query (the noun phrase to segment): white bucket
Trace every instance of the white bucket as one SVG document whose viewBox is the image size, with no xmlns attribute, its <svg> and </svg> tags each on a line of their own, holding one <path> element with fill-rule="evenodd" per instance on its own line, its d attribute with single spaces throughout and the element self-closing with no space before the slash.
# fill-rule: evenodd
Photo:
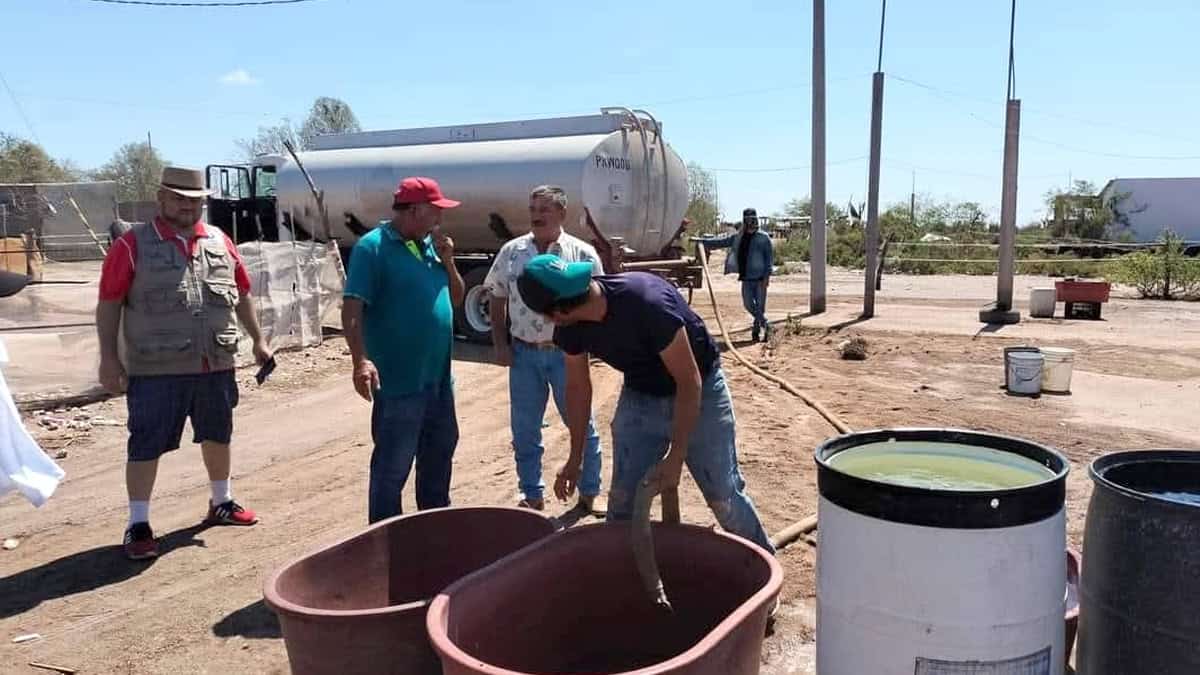
<svg viewBox="0 0 1200 675">
<path fill-rule="evenodd" d="M 1042 380 L 1041 387 L 1043 391 L 1058 393 L 1069 393 L 1073 369 L 1074 349 L 1046 347 L 1040 350 L 1044 360 Z"/>
<path fill-rule="evenodd" d="M 1009 355 L 1008 364 L 1009 370 L 1007 380 L 1010 394 L 1037 395 L 1042 391 L 1044 358 L 1041 352 L 1014 352 Z"/>
<path fill-rule="evenodd" d="M 1030 316 L 1037 318 L 1053 318 L 1056 306 L 1056 289 L 1052 287 L 1040 287 L 1031 289 L 1030 298 Z"/>
</svg>

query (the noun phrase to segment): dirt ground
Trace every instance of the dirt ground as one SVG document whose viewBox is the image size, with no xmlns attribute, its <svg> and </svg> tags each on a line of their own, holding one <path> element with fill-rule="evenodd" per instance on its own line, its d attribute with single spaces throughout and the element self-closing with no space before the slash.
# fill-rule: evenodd
<svg viewBox="0 0 1200 675">
<path fill-rule="evenodd" d="M 117 548 L 125 524 L 123 399 L 29 417 L 27 425 L 67 472 L 67 479 L 47 505 L 37 511 L 13 494 L 0 500 L 0 537 L 20 540 L 15 550 L 0 550 L 0 672 L 31 672 L 29 661 L 59 664 L 86 673 L 285 673 L 289 669 L 277 621 L 261 602 L 263 579 L 280 565 L 321 545 L 356 531 L 365 525 L 369 406 L 350 389 L 348 354 L 339 338 L 315 349 L 280 354 L 278 370 L 262 388 L 241 372 L 242 398 L 236 417 L 234 492 L 240 500 L 261 513 L 262 523 L 250 529 L 201 528 L 208 491 L 197 448 L 190 445 L 163 458 L 151 514 L 165 552 L 155 563 L 129 564 Z M 1198 447 L 1194 407 L 1200 384 L 1200 306 L 1113 299 L 1104 322 L 1036 321 L 997 331 L 982 331 L 973 314 L 995 288 L 972 278 L 888 278 L 876 320 L 848 325 L 837 317 L 853 316 L 862 279 L 839 271 L 832 280 L 828 315 L 792 319 L 806 312 L 807 277 L 780 278 L 771 289 L 771 317 L 782 320 L 770 344 L 739 344 L 748 357 L 814 394 L 855 429 L 904 426 L 963 427 L 1021 436 L 1062 450 L 1073 463 L 1068 481 L 1068 536 L 1078 548 L 1090 489 L 1086 464 L 1101 453 L 1125 448 Z M 765 382 L 727 356 L 723 359 L 735 400 L 742 470 L 768 531 L 776 531 L 817 510 L 813 449 L 836 431 L 787 392 Z M 489 349 L 460 343 L 454 367 L 461 438 L 456 457 L 452 496 L 456 504 L 512 504 L 518 499 L 509 439 L 506 373 L 488 362 Z M 779 624 L 764 645 L 763 671 L 772 674 L 813 672 L 815 549 L 802 541 L 779 553 L 786 578 Z M 1025 342 L 1077 348 L 1073 395 L 1011 398 L 1002 391 L 1001 348 Z M 595 408 L 605 445 L 621 378 L 606 367 L 596 366 Z M 566 454 L 566 431 L 552 411 L 547 415 L 545 474 L 549 477 Z M 746 324 L 735 282 L 721 278 L 716 286 L 722 311 L 735 328 Z M 714 524 L 693 483 L 686 476 L 681 495 L 685 521 Z M 867 361 L 842 361 L 834 347 L 855 334 L 869 341 Z M 1018 286 L 1018 296 L 1049 280 L 1031 279 Z M 39 640 L 12 645 L 12 637 L 40 633 Z M 693 303 L 708 316 L 707 295 Z M 413 509 L 411 486 L 405 496 L 405 509 Z"/>
</svg>

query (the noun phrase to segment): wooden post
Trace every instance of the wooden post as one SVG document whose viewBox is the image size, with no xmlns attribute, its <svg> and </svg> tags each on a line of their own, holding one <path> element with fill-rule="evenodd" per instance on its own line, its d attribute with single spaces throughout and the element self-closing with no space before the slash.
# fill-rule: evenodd
<svg viewBox="0 0 1200 675">
<path fill-rule="evenodd" d="M 289 152 L 302 174 L 305 178 L 316 201 L 322 224 L 323 233 L 325 237 L 327 249 L 334 260 L 340 282 L 344 285 L 346 278 L 346 273 L 337 243 L 333 238 L 328 213 L 324 201 L 324 192 L 318 189 L 310 175 L 300 159 L 294 147 L 290 141 L 284 140 L 285 147 Z"/>
<path fill-rule="evenodd" d="M 81 220 L 91 238 L 101 252 L 103 256 L 107 256 L 107 251 L 91 226 L 83 212 L 76 202 L 71 194 L 67 191 L 66 195 L 69 202 Z"/>
</svg>

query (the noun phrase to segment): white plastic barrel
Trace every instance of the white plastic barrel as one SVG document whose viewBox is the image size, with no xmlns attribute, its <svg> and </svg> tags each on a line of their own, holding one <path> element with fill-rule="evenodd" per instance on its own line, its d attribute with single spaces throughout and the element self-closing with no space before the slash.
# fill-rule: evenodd
<svg viewBox="0 0 1200 675">
<path fill-rule="evenodd" d="M 1044 356 L 1039 352 L 1014 352 L 1008 355 L 1008 371 L 1006 380 L 1009 386 L 1009 392 L 1014 394 L 1029 395 L 1038 395 L 1042 389 Z"/>
<path fill-rule="evenodd" d="M 1066 539 L 1064 509 L 1066 460 L 1054 451 L 1013 438 L 948 430 L 908 430 L 862 432 L 831 440 L 817 450 L 820 535 L 817 565 L 817 672 L 821 675 L 1061 675 L 1064 671 L 1066 571 L 1063 559 Z M 955 442 L 1012 451 L 1045 463 L 1050 471 L 1045 481 L 1014 489 L 987 491 L 944 490 L 907 487 L 853 477 L 828 465 L 828 457 L 857 445 L 890 440 Z"/>
<path fill-rule="evenodd" d="M 1032 289 L 1030 295 L 1030 316 L 1037 318 L 1051 318 L 1054 316 L 1057 298 L 1055 287 L 1038 287 Z"/>
<path fill-rule="evenodd" d="M 1042 382 L 1041 387 L 1043 391 L 1057 393 L 1069 393 L 1073 371 L 1074 350 L 1065 348 L 1044 347 L 1040 349 L 1044 361 L 1042 371 Z"/>
</svg>

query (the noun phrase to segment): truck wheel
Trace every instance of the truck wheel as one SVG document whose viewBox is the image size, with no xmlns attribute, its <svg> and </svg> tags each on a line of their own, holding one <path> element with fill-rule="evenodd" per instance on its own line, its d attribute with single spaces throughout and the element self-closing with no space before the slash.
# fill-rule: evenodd
<svg viewBox="0 0 1200 675">
<path fill-rule="evenodd" d="M 469 270 L 464 276 L 466 291 L 463 307 L 456 311 L 455 320 L 455 327 L 458 333 L 474 343 L 489 344 L 492 342 L 490 312 L 491 293 L 483 284 L 489 268 L 485 264 Z"/>
</svg>

